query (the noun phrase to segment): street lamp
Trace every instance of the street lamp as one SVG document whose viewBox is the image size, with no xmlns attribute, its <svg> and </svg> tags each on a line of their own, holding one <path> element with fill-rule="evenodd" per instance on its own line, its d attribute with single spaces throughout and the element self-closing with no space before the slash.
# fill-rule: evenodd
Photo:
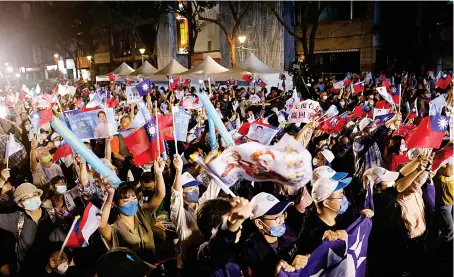
<svg viewBox="0 0 454 277">
<path fill-rule="evenodd" d="M 142 65 L 144 62 L 144 54 L 146 50 L 145 48 L 140 48 L 139 51 L 141 53 L 142 59 Z"/>
<path fill-rule="evenodd" d="M 89 55 L 87 56 L 86 57 L 89 62 L 91 62 L 92 58 L 93 57 Z"/>
<path fill-rule="evenodd" d="M 16 73 L 16 75 L 14 75 L 18 78 L 21 76 L 20 73 Z"/>
<path fill-rule="evenodd" d="M 13 73 L 13 68 L 10 66 L 7 67 L 7 72 L 11 73 L 12 71 Z"/>
<path fill-rule="evenodd" d="M 242 35 L 241 35 L 237 37 L 239 38 L 238 39 L 240 43 L 240 47 L 239 45 L 238 50 L 240 55 L 240 59 L 242 63 L 244 59 L 244 52 L 245 48 L 244 45 L 243 45 L 246 39 L 246 36 Z"/>
<path fill-rule="evenodd" d="M 56 53 L 53 55 L 54 59 L 58 60 L 59 56 L 59 55 L 60 54 Z"/>
<path fill-rule="evenodd" d="M 238 41 L 239 39 L 240 44 L 244 44 L 245 40 L 246 40 L 246 36 L 243 35 L 239 35 L 241 36 L 238 36 Z"/>
<path fill-rule="evenodd" d="M 8 64 L 9 63 L 5 62 L 5 66 L 8 66 Z"/>
</svg>

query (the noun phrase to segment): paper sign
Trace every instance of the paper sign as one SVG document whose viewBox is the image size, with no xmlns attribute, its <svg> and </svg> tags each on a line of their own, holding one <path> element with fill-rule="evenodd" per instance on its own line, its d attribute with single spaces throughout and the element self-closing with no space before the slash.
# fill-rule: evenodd
<svg viewBox="0 0 454 277">
<path fill-rule="evenodd" d="M 190 118 L 190 114 L 184 110 L 179 109 L 178 111 L 173 113 L 174 119 L 173 117 L 175 128 L 175 132 L 174 134 L 175 140 L 186 142 L 188 130 L 188 126 Z"/>
<path fill-rule="evenodd" d="M 306 100 L 296 105 L 291 109 L 289 117 L 289 122 L 292 123 L 308 123 L 312 121 L 314 117 L 318 114 L 321 109 L 319 103 L 315 101 L 311 100 Z"/>
<path fill-rule="evenodd" d="M 260 143 L 264 145 L 269 145 L 273 139 L 279 131 L 279 129 L 271 126 L 264 126 L 260 124 L 252 123 L 247 134 L 248 139 L 259 142 Z"/>
<path fill-rule="evenodd" d="M 141 100 L 142 98 L 139 93 L 135 86 L 127 86 L 125 91 L 127 98 L 127 104 L 130 104 L 135 103 Z"/>
<path fill-rule="evenodd" d="M 117 133 L 117 125 L 114 119 L 114 113 L 112 108 L 108 109 L 100 109 L 84 112 L 73 114 L 67 117 L 68 126 L 76 135 L 80 139 L 104 138 L 113 135 Z"/>
</svg>

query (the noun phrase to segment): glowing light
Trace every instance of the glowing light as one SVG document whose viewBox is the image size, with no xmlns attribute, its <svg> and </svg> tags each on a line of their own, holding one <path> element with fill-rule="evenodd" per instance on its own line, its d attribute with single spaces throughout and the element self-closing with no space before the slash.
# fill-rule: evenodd
<svg viewBox="0 0 454 277">
<path fill-rule="evenodd" d="M 237 37 L 239 38 L 238 39 L 241 44 L 243 44 L 245 42 L 246 38 L 246 36 L 242 35 Z"/>
<path fill-rule="evenodd" d="M 9 66 L 7 68 L 7 72 L 13 72 L 13 68 Z"/>
<path fill-rule="evenodd" d="M 92 60 L 92 56 L 89 55 L 85 57 L 88 59 L 86 60 L 91 61 Z"/>
<path fill-rule="evenodd" d="M 142 55 L 145 53 L 146 49 L 144 48 L 140 48 L 139 51 Z"/>
<path fill-rule="evenodd" d="M 16 75 L 14 75 L 18 78 L 21 76 L 20 73 L 16 73 Z"/>
</svg>

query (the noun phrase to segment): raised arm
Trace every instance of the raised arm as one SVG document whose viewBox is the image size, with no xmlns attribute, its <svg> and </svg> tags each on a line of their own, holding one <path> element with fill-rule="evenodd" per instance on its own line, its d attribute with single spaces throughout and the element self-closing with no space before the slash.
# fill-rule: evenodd
<svg viewBox="0 0 454 277">
<path fill-rule="evenodd" d="M 111 161 L 111 145 L 112 137 L 107 137 L 105 140 L 105 159 L 107 159 L 110 163 Z"/>
<path fill-rule="evenodd" d="M 154 213 L 162 202 L 165 197 L 166 193 L 165 184 L 163 176 L 163 172 L 165 167 L 165 163 L 162 158 L 157 158 L 159 159 L 154 162 L 154 167 L 156 179 L 156 192 L 152 198 L 150 202 L 143 205 L 142 208 Z"/>
<path fill-rule="evenodd" d="M 76 160 L 79 164 L 79 177 L 80 183 L 83 187 L 84 186 L 88 185 L 89 182 L 87 169 L 86 162 L 81 156 L 77 156 L 76 159 Z"/>
<path fill-rule="evenodd" d="M 182 192 L 183 190 L 181 182 L 181 177 L 182 173 L 183 163 L 181 156 L 175 153 L 173 163 L 175 167 L 176 171 L 176 173 L 173 185 L 172 184 L 172 188 L 176 191 L 180 191 Z"/>
<path fill-rule="evenodd" d="M 36 151 L 38 143 L 36 140 L 33 140 L 31 143 L 30 161 L 30 167 L 33 171 L 34 170 L 37 168 Z"/>
<path fill-rule="evenodd" d="M 396 183 L 395 187 L 399 193 L 404 191 L 411 186 L 420 175 L 425 173 L 425 171 L 430 171 L 432 159 L 431 156 L 431 151 L 424 150 L 424 152 L 421 158 L 420 158 L 417 166 L 413 172 L 409 172 L 404 178 L 399 179 Z M 423 175 L 421 178 L 424 177 Z"/>
<path fill-rule="evenodd" d="M 99 228 L 101 234 L 105 240 L 110 241 L 112 237 L 112 231 L 111 227 L 108 223 L 109 215 L 110 217 L 110 212 L 112 205 L 115 190 L 112 186 L 107 189 L 108 193 L 108 196 L 106 201 L 102 209 L 102 213 L 101 220 Z"/>
</svg>

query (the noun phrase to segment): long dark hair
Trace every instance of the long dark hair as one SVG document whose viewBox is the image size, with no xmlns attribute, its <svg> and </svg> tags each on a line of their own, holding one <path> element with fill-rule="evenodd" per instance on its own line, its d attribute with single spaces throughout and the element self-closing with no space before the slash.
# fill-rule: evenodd
<svg viewBox="0 0 454 277">
<path fill-rule="evenodd" d="M 400 152 L 400 148 L 402 141 L 402 139 L 405 139 L 401 136 L 395 136 L 390 139 L 390 144 L 388 147 L 388 155 L 394 154 L 398 155 Z"/>
</svg>

